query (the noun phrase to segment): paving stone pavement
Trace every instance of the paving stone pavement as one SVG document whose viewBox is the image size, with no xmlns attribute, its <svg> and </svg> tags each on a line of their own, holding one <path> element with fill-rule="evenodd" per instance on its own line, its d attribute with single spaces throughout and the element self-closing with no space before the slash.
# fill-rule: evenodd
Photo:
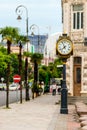
<svg viewBox="0 0 87 130">
<path fill-rule="evenodd" d="M 34 99 L 35 100 L 31 99 L 30 101 L 25 102 L 24 100 L 22 104 L 18 103 L 20 102 L 16 103 L 10 104 L 9 103 L 10 109 L 6 109 L 5 106 L 1 107 L 0 108 L 0 130 L 78 130 L 79 126 L 79 123 L 74 119 L 75 115 L 74 111 L 75 109 L 73 105 L 70 105 L 69 108 L 69 114 L 60 114 L 60 104 L 56 104 L 60 99 L 60 95 L 53 96 L 50 94 L 44 94 L 46 95 L 42 95 Z M 72 127 L 73 125 L 73 129 Z"/>
</svg>

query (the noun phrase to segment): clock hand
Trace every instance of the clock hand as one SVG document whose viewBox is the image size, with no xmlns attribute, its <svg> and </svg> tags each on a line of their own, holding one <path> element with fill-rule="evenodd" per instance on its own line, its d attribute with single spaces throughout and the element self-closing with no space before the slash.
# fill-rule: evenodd
<svg viewBox="0 0 87 130">
<path fill-rule="evenodd" d="M 66 46 L 64 44 L 63 49 L 66 49 Z"/>
<path fill-rule="evenodd" d="M 66 44 L 63 42 L 62 41 L 63 47 L 64 50 L 66 48 Z"/>
</svg>

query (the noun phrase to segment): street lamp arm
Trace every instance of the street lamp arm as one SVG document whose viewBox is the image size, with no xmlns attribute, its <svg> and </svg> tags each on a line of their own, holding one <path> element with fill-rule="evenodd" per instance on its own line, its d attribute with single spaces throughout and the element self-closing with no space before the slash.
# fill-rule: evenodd
<svg viewBox="0 0 87 130">
<path fill-rule="evenodd" d="M 39 32 L 39 26 L 35 24 L 32 24 L 30 27 L 30 31 L 31 29 L 33 36 L 34 34 L 34 29 L 37 28 L 38 34 L 38 54 L 39 52 L 39 45 L 40 41 Z"/>
<path fill-rule="evenodd" d="M 39 26 L 35 24 L 33 24 L 30 26 L 30 30 L 34 30 L 35 28 L 35 26 L 38 30 L 38 36 L 39 34 Z"/>
<path fill-rule="evenodd" d="M 26 12 L 26 16 L 28 17 L 28 10 L 24 5 L 20 5 L 15 9 L 17 10 L 15 10 L 18 15 L 21 15 L 23 13 L 21 9 L 22 7 L 25 8 Z"/>
<path fill-rule="evenodd" d="M 19 19 L 21 19 L 21 17 L 19 16 L 21 16 L 23 12 L 22 8 L 24 8 L 26 11 L 26 28 L 27 38 L 28 40 L 28 10 L 24 5 L 20 5 L 16 8 L 15 12 L 17 13 Z"/>
</svg>

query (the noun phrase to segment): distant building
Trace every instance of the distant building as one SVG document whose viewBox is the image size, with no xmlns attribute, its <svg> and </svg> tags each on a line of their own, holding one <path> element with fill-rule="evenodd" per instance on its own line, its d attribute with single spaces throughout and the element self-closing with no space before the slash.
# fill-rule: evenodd
<svg viewBox="0 0 87 130">
<path fill-rule="evenodd" d="M 30 41 L 24 45 L 23 46 L 23 50 L 26 51 L 28 50 L 28 52 L 33 53 L 35 52 L 35 48 L 34 45 L 31 44 Z"/>
<path fill-rule="evenodd" d="M 48 35 L 37 35 L 31 36 L 30 34 L 29 39 L 30 41 L 29 42 L 24 44 L 22 49 L 25 51 L 27 51 L 27 47 L 28 47 L 28 51 L 32 53 L 34 53 L 38 52 L 42 54 L 43 54 L 44 50 L 44 46 L 46 41 L 48 37 Z M 10 45 L 12 46 L 11 49 L 12 47 L 12 52 L 18 52 L 18 48 L 19 48 L 17 44 L 13 45 L 15 44 Z M 2 45 L 6 47 L 7 47 L 6 41 L 5 43 L 3 42 L 4 43 L 0 43 Z"/>
<path fill-rule="evenodd" d="M 29 36 L 30 44 L 34 46 L 34 52 L 38 52 L 42 54 L 43 54 L 44 50 L 44 46 L 46 41 L 48 37 L 48 35 L 35 35 L 33 36 Z"/>
<path fill-rule="evenodd" d="M 50 35 L 46 41 L 44 49 L 44 57 L 43 64 L 47 65 L 47 67 L 50 62 L 54 62 L 54 61 L 56 57 L 56 43 L 58 39 L 61 34 L 62 33 L 55 33 L 51 35 Z"/>
<path fill-rule="evenodd" d="M 11 53 L 17 53 L 18 55 L 19 51 L 19 47 L 17 46 L 11 46 Z"/>
</svg>

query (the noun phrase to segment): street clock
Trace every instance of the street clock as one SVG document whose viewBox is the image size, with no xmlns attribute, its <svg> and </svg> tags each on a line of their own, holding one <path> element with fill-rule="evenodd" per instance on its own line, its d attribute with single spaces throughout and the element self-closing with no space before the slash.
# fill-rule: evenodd
<svg viewBox="0 0 87 130">
<path fill-rule="evenodd" d="M 65 36 L 61 36 L 57 42 L 56 44 L 56 48 L 57 54 L 61 57 L 65 57 L 66 58 L 70 57 L 71 54 L 72 56 L 73 50 L 73 44 L 69 37 Z"/>
</svg>

